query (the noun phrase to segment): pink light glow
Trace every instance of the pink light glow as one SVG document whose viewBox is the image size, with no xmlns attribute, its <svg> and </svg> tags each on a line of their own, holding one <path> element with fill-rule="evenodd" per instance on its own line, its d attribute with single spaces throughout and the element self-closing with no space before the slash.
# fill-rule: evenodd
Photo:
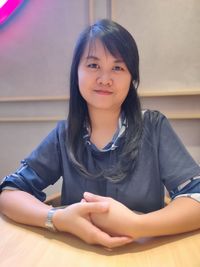
<svg viewBox="0 0 200 267">
<path fill-rule="evenodd" d="M 5 3 L 9 0 L 0 0 L 0 9 L 4 4 L 5 6 Z"/>
<path fill-rule="evenodd" d="M 7 19 L 14 11 L 23 1 L 24 0 L 0 0 L 0 24 L 4 23 Z"/>
</svg>

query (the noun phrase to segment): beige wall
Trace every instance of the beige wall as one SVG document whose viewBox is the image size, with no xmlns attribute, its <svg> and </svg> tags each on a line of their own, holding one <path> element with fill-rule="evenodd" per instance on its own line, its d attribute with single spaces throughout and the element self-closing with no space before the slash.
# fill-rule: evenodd
<svg viewBox="0 0 200 267">
<path fill-rule="evenodd" d="M 161 97 L 157 96 L 151 97 L 142 97 L 142 103 L 144 108 L 158 109 L 170 117 L 177 117 L 176 119 L 171 120 L 173 126 L 194 158 L 200 163 L 200 119 L 180 119 L 178 115 L 172 116 L 176 114 L 182 114 L 194 116 L 200 118 L 200 23 L 199 15 L 200 13 L 200 2 L 197 0 L 171 0 L 165 1 L 153 0 L 149 1 L 143 0 L 126 0 L 122 1 L 118 0 L 112 0 L 112 18 L 126 27 L 134 36 L 139 47 L 140 55 L 140 62 L 141 82 L 139 91 L 148 91 L 157 90 L 163 92 L 173 91 L 180 92 L 179 96 Z M 192 95 L 180 96 L 185 91 L 197 91 L 196 95 Z"/>
<path fill-rule="evenodd" d="M 172 88 L 181 90 L 187 88 L 195 88 L 200 89 L 200 80 L 199 76 L 200 64 L 200 21 L 199 17 L 200 11 L 200 4 L 198 0 L 169 0 L 165 1 L 155 0 L 148 1 L 144 0 L 113 0 L 113 18 L 130 30 L 136 39 L 140 50 L 142 76 L 141 83 L 141 88 L 148 90 L 160 89 L 167 90 Z"/>
<path fill-rule="evenodd" d="M 159 109 L 167 115 L 171 113 L 200 114 L 200 79 L 199 73 L 200 65 L 200 29 L 199 24 L 200 4 L 199 0 L 170 0 L 166 1 L 154 0 L 150 1 L 140 0 L 61 0 L 57 1 L 51 0 L 27 1 L 26 5 L 15 15 L 11 21 L 0 28 L 0 145 L 1 149 L 0 160 L 0 178 L 11 172 L 19 165 L 19 161 L 28 154 L 55 125 L 56 121 L 67 116 L 68 104 L 65 100 L 55 98 L 61 96 L 67 96 L 69 91 L 68 81 L 70 64 L 74 43 L 79 33 L 85 26 L 99 18 L 107 17 L 112 18 L 123 25 L 134 35 L 139 47 L 141 62 L 141 81 L 140 92 L 158 90 L 162 92 L 173 91 L 194 91 L 199 92 L 194 96 L 166 96 L 142 97 L 143 108 Z M 199 119 L 183 119 L 177 118 L 170 121 L 195 159 L 200 162 L 200 128 Z M 46 98 L 52 96 L 52 101 Z M 53 189 L 47 189 L 48 194 Z"/>
</svg>

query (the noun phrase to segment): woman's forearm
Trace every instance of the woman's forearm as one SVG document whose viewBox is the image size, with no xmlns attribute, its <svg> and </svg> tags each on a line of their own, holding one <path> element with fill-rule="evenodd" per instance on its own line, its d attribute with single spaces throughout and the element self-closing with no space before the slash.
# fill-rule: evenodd
<svg viewBox="0 0 200 267">
<path fill-rule="evenodd" d="M 135 236 L 136 238 L 154 236 L 169 235 L 191 231 L 200 228 L 200 203 L 190 198 L 182 197 L 176 199 L 164 208 L 157 211 L 146 214 L 138 215 L 133 217 L 132 224 L 132 228 L 131 236 Z"/>
<path fill-rule="evenodd" d="M 0 195 L 0 212 L 1 212 L 11 219 L 17 222 L 25 224 L 37 226 L 41 227 L 45 227 L 45 222 L 47 215 L 48 212 L 51 208 L 51 206 L 45 204 L 37 199 L 33 196 L 26 192 L 18 190 L 4 190 Z"/>
<path fill-rule="evenodd" d="M 190 198 L 183 197 L 175 199 L 168 205 L 164 208 L 157 211 L 144 214 L 139 214 L 131 210 L 126 207 L 121 203 L 113 199 L 108 197 L 104 197 L 96 195 L 86 192 L 84 195 L 85 200 L 89 202 L 94 202 L 109 201 L 109 211 L 104 214 L 91 214 L 91 217 L 94 224 L 105 231 L 114 235 L 124 235 L 129 236 L 135 239 L 143 237 L 170 235 L 178 233 L 186 232 L 200 228 L 200 203 Z"/>
<path fill-rule="evenodd" d="M 112 248 L 124 245 L 133 241 L 131 238 L 125 236 L 115 237 L 110 236 L 93 225 L 90 219 L 90 213 L 103 213 L 107 212 L 108 208 L 108 203 L 77 203 L 69 206 L 63 209 L 58 209 L 55 213 L 53 220 L 54 225 L 55 223 L 55 228 L 59 231 L 69 232 L 77 236 L 86 242 L 90 244 L 98 244 L 102 245 L 106 247 Z M 25 192 L 17 190 L 4 190 L 0 195 L 0 211 L 8 217 L 17 222 L 30 225 L 44 227 L 48 212 L 52 207 L 41 202 L 31 195 Z"/>
</svg>

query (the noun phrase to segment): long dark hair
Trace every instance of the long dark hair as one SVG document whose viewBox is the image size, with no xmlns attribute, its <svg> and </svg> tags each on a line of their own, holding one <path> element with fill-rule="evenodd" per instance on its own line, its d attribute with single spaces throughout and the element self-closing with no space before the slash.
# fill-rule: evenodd
<svg viewBox="0 0 200 267">
<path fill-rule="evenodd" d="M 109 20 L 103 19 L 98 21 L 93 25 L 88 27 L 83 31 L 78 40 L 74 52 L 71 66 L 70 79 L 70 94 L 68 119 L 67 138 L 67 149 L 69 159 L 79 172 L 88 177 L 97 177 L 102 176 L 114 182 L 124 179 L 129 171 L 134 168 L 138 153 L 142 130 L 142 119 L 140 102 L 137 94 L 137 90 L 140 81 L 139 72 L 139 56 L 137 46 L 135 41 L 129 32 L 119 24 Z M 85 145 L 83 140 L 84 128 L 84 124 L 86 120 L 90 121 L 86 102 L 81 95 L 79 91 L 78 80 L 78 67 L 87 44 L 92 44 L 96 39 L 100 40 L 107 50 L 114 56 L 120 55 L 127 67 L 132 77 L 132 79 L 127 96 L 122 105 L 122 110 L 124 111 L 128 124 L 128 128 L 125 132 L 125 140 L 117 165 L 108 170 L 98 170 L 98 173 L 91 173 L 84 164 L 84 147 Z"/>
</svg>

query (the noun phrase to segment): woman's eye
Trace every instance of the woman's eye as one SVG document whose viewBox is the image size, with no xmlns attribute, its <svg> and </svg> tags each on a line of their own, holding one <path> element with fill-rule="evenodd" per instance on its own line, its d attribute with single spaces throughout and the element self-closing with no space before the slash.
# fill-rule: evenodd
<svg viewBox="0 0 200 267">
<path fill-rule="evenodd" d="M 112 69 L 115 71 L 123 71 L 124 69 L 120 66 L 116 66 Z"/>
<path fill-rule="evenodd" d="M 97 69 L 99 68 L 99 65 L 95 63 L 92 63 L 87 65 L 88 68 Z"/>
</svg>

